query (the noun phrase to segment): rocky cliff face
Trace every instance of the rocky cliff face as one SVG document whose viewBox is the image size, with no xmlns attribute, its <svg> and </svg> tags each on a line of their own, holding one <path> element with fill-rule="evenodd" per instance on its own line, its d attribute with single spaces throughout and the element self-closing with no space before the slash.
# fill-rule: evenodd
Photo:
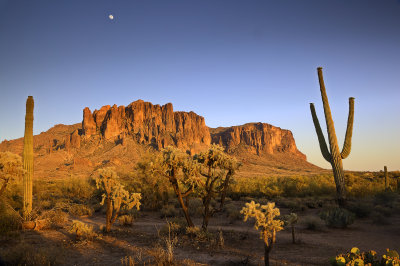
<svg viewBox="0 0 400 266">
<path fill-rule="evenodd" d="M 210 129 L 212 138 L 212 143 L 216 143 L 225 147 L 228 152 L 232 152 L 241 147 L 245 148 L 256 154 L 261 155 L 264 153 L 269 154 L 288 153 L 299 157 L 306 160 L 306 156 L 297 149 L 293 136 L 291 131 L 282 129 L 265 123 L 249 123 L 244 125 L 225 128 Z"/>
<path fill-rule="evenodd" d="M 83 111 L 82 132 L 82 139 L 88 139 L 95 135 L 104 139 L 124 143 L 124 139 L 131 138 L 142 144 L 148 144 L 158 149 L 171 145 L 195 153 L 205 149 L 212 143 L 216 143 L 225 147 L 229 153 L 244 147 L 248 151 L 258 155 L 267 154 L 291 154 L 305 160 L 307 156 L 298 151 L 291 131 L 282 129 L 265 123 L 253 123 L 225 128 L 209 129 L 205 124 L 204 118 L 192 112 L 174 112 L 171 102 L 162 106 L 139 100 L 130 104 L 126 107 L 113 105 L 104 106 L 92 113 L 87 106 Z M 71 137 L 71 144 L 74 142 Z"/>
<path fill-rule="evenodd" d="M 104 106 L 99 110 L 95 110 L 92 114 L 88 107 L 83 110 L 82 133 L 84 139 L 88 139 L 92 136 L 99 136 L 107 140 L 124 140 L 124 138 L 133 138 L 138 142 L 142 144 L 149 144 L 158 149 L 164 148 L 170 144 L 194 153 L 206 148 L 211 144 L 211 138 L 208 127 L 205 124 L 204 118 L 192 112 L 174 112 L 173 107 L 171 103 L 161 106 L 139 100 L 132 103 L 126 107 L 122 106 Z"/>
</svg>

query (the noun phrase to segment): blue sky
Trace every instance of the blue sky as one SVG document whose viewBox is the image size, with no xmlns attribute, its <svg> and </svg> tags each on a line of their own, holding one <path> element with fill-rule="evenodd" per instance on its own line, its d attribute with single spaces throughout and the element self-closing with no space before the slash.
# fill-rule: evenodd
<svg viewBox="0 0 400 266">
<path fill-rule="evenodd" d="M 110 0 L 8 1 L 0 0 L 0 140 L 22 137 L 24 130 L 25 101 L 28 95 L 33 95 L 35 100 L 35 114 L 34 133 L 39 133 L 58 123 L 69 124 L 81 122 L 83 108 L 87 106 L 93 110 L 107 104 L 127 105 L 138 98 L 157 104 L 173 103 L 174 110 L 193 111 L 205 117 L 206 123 L 209 127 L 228 126 L 261 121 L 292 130 L 299 149 L 307 155 L 309 161 L 323 167 L 330 168 L 321 156 L 309 109 L 309 102 L 315 102 L 321 125 L 325 126 L 316 69 L 322 66 L 338 138 L 341 144 L 345 135 L 348 107 L 348 97 L 355 97 L 355 118 L 352 153 L 344 162 L 345 169 L 360 170 L 380 170 L 386 164 L 389 170 L 400 170 L 400 122 L 400 2 L 393 0 L 301 0 L 250 1 L 238 0 L 145 0 Z M 114 15 L 114 21 L 108 18 L 109 13 Z"/>
</svg>

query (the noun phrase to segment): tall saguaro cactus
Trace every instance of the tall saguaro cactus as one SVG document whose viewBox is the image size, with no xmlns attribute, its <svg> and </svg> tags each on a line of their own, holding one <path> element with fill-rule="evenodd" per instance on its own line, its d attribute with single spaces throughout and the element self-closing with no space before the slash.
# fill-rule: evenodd
<svg viewBox="0 0 400 266">
<path fill-rule="evenodd" d="M 324 110 L 330 148 L 329 151 L 326 143 L 325 138 L 322 132 L 317 115 L 316 114 L 314 104 L 310 102 L 310 106 L 312 117 L 318 138 L 321 151 L 323 156 L 332 166 L 337 193 L 337 198 L 339 206 L 342 207 L 346 205 L 346 194 L 344 174 L 342 162 L 342 159 L 347 158 L 350 153 L 354 114 L 354 97 L 349 97 L 349 112 L 347 124 L 347 128 L 343 148 L 340 153 L 339 149 L 333 121 L 327 96 L 321 67 L 317 68 L 320 87 Z"/>
<path fill-rule="evenodd" d="M 32 96 L 28 96 L 26 104 L 25 129 L 24 139 L 23 162 L 23 167 L 25 171 L 23 182 L 24 189 L 23 206 L 23 215 L 25 220 L 28 219 L 32 210 L 32 187 L 33 169 L 34 165 L 33 164 L 33 117 L 34 101 Z"/>
<path fill-rule="evenodd" d="M 387 167 L 388 166 L 384 166 L 384 171 L 385 185 L 385 189 L 386 191 L 389 190 L 390 184 L 388 176 Z"/>
</svg>

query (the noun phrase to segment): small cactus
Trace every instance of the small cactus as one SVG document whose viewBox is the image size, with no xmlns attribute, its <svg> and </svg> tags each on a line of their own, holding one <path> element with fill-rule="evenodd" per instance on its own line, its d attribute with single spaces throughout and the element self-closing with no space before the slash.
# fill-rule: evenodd
<svg viewBox="0 0 400 266">
<path fill-rule="evenodd" d="M 280 214 L 280 210 L 275 207 L 275 203 L 271 202 L 268 202 L 267 205 L 261 205 L 252 201 L 250 203 L 246 203 L 241 212 L 244 216 L 244 221 L 247 221 L 248 218 L 255 218 L 255 229 L 261 229 L 260 238 L 264 240 L 264 257 L 265 265 L 269 266 L 269 254 L 276 240 L 276 232 L 283 230 L 283 225 L 284 223 L 280 220 L 276 219 Z"/>
<path fill-rule="evenodd" d="M 295 223 L 296 225 L 298 221 L 298 217 L 296 213 L 291 213 L 288 215 L 283 216 L 283 219 L 285 226 L 289 226 L 291 227 L 292 237 L 292 242 L 294 245 L 296 241 L 295 240 Z"/>
<path fill-rule="evenodd" d="M 33 117 L 34 101 L 32 96 L 28 96 L 26 103 L 25 129 L 24 139 L 23 160 L 23 167 L 25 171 L 23 182 L 24 187 L 23 204 L 23 216 L 25 220 L 29 219 L 32 209 L 32 182 L 34 166 L 33 159 Z"/>
</svg>

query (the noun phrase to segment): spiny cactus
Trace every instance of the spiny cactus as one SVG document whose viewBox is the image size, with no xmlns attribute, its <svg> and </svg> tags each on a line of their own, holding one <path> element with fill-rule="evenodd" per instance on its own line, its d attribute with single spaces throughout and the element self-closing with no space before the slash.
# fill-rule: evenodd
<svg viewBox="0 0 400 266">
<path fill-rule="evenodd" d="M 384 166 L 384 172 L 385 184 L 385 188 L 386 192 L 388 189 L 389 191 L 390 185 L 387 169 L 387 166 Z"/>
<path fill-rule="evenodd" d="M 353 126 L 354 112 L 354 97 L 349 97 L 349 112 L 344 145 L 342 150 L 340 153 L 339 149 L 333 121 L 326 91 L 321 67 L 318 67 L 318 73 L 319 81 L 324 110 L 330 147 L 329 151 L 316 114 L 314 104 L 310 102 L 310 108 L 320 147 L 323 157 L 331 164 L 336 185 L 338 205 L 342 207 L 346 205 L 346 194 L 344 174 L 342 162 L 342 159 L 347 158 L 351 150 L 351 142 Z"/>
<path fill-rule="evenodd" d="M 33 117 L 34 101 L 32 96 L 28 96 L 26 103 L 25 129 L 24 139 L 23 162 L 23 167 L 25 171 L 23 182 L 24 189 L 23 204 L 23 215 L 25 220 L 29 219 L 32 209 L 32 182 L 34 166 L 33 161 Z"/>
<path fill-rule="evenodd" d="M 271 202 L 268 202 L 267 205 L 261 205 L 252 201 L 250 203 L 246 203 L 241 212 L 244 216 L 244 221 L 247 221 L 248 218 L 255 218 L 255 229 L 261 229 L 260 238 L 264 240 L 264 255 L 265 265 L 269 266 L 269 254 L 276 240 L 276 232 L 283 230 L 283 221 L 276 219 L 280 214 L 280 210 L 275 207 L 275 203 Z"/>
<path fill-rule="evenodd" d="M 202 199 L 204 208 L 203 217 L 202 230 L 207 230 L 210 217 L 216 212 L 222 210 L 227 190 L 236 171 L 240 166 L 240 164 L 235 158 L 230 156 L 225 153 L 223 147 L 218 145 L 213 144 L 208 150 L 194 156 L 194 160 L 199 164 L 199 168 L 197 168 L 198 174 L 201 178 L 198 182 L 199 186 L 195 186 Z M 211 207 L 211 202 L 217 195 L 221 197 L 220 205 L 219 209 Z"/>
<path fill-rule="evenodd" d="M 378 256 L 377 252 L 373 250 L 366 252 L 361 252 L 357 247 L 353 247 L 350 252 L 344 254 L 340 254 L 335 257 L 330 259 L 330 263 L 332 266 L 347 265 L 400 265 L 399 254 L 395 250 L 391 250 L 387 249 L 385 254 L 381 256 Z"/>
<path fill-rule="evenodd" d="M 139 211 L 141 203 L 140 204 L 141 194 L 139 193 L 130 193 L 124 189 L 124 186 L 119 182 L 118 177 L 115 171 L 111 168 L 98 169 L 98 174 L 95 178 L 96 183 L 96 187 L 100 190 L 104 192 L 102 196 L 102 200 L 100 204 L 102 205 L 106 202 L 106 231 L 109 232 L 113 223 L 115 222 L 119 215 L 121 210 L 124 209 L 129 210 L 135 207 Z"/>
<path fill-rule="evenodd" d="M 292 237 L 292 242 L 294 245 L 296 241 L 295 234 L 295 223 L 296 225 L 298 221 L 298 217 L 296 213 L 290 213 L 289 215 L 285 215 L 282 217 L 285 226 L 289 226 L 291 227 Z"/>
</svg>

